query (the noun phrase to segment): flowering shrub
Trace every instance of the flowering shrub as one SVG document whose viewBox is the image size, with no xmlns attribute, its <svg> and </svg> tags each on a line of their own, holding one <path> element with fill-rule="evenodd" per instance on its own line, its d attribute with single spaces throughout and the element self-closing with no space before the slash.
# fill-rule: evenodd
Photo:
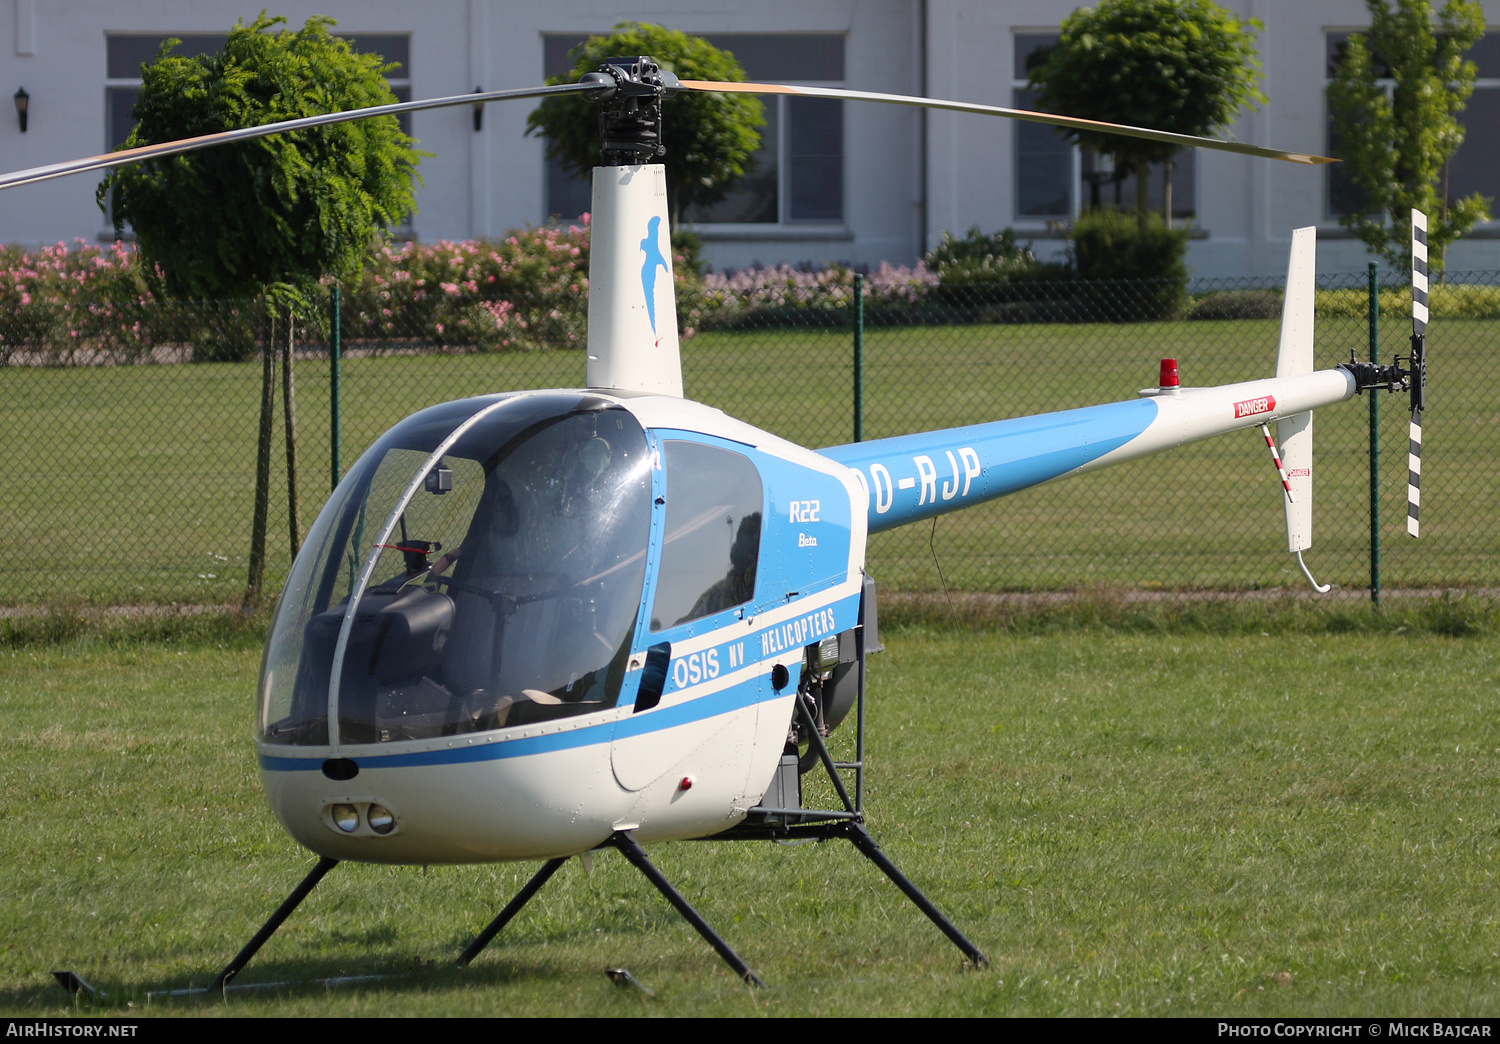
<svg viewBox="0 0 1500 1044">
<path fill-rule="evenodd" d="M 154 301 L 135 251 L 120 242 L 102 248 L 77 241 L 71 250 L 64 242 L 27 253 L 15 246 L 0 248 L 0 361 L 8 361 L 17 353 L 38 353 L 58 362 L 70 362 L 82 356 L 135 356 L 149 352 L 162 333 L 152 316 Z"/>
<path fill-rule="evenodd" d="M 249 357 L 256 349 L 257 325 L 264 313 L 254 302 L 171 302 L 157 297 L 134 245 L 116 242 L 100 248 L 77 239 L 72 249 L 62 243 L 28 252 L 13 246 L 0 248 L 0 364 L 92 365 L 155 361 L 238 359 Z"/>
<path fill-rule="evenodd" d="M 564 228 L 534 228 L 516 232 L 500 241 L 439 242 L 431 245 L 406 244 L 382 246 L 367 262 L 358 288 L 353 288 L 346 310 L 346 336 L 355 340 L 415 339 L 426 344 L 482 350 L 513 350 L 543 347 L 582 347 L 585 327 L 589 238 L 588 216 L 581 223 Z"/>
<path fill-rule="evenodd" d="M 356 286 L 345 288 L 342 311 L 346 347 L 433 352 L 508 351 L 583 348 L 586 334 L 590 224 L 586 214 L 577 225 L 520 229 L 500 240 L 386 245 L 374 249 Z M 15 247 L 0 248 L 0 365 L 240 359 L 252 356 L 265 336 L 266 307 L 258 302 L 178 302 L 159 299 L 134 247 L 120 242 L 100 247 L 79 241 L 27 252 Z M 870 325 L 1116 321 L 1135 284 L 1078 282 L 1056 265 L 1041 264 L 1004 234 L 985 238 L 971 232 L 964 240 L 949 238 L 916 267 L 881 266 L 863 275 L 865 322 Z M 698 276 L 686 238 L 678 236 L 673 265 L 682 338 L 701 331 L 777 325 L 847 328 L 853 321 L 855 270 L 846 265 L 762 267 Z M 1279 312 L 1279 291 L 1228 287 L 1192 300 L 1191 318 L 1242 317 Z M 1500 286 L 1435 284 L 1430 294 L 1435 311 L 1457 316 L 1492 317 L 1500 313 Z M 1318 291 L 1318 316 L 1362 316 L 1366 305 L 1363 289 Z M 326 335 L 326 309 L 315 293 L 300 319 L 309 342 Z M 1382 311 L 1405 315 L 1405 290 L 1382 289 Z"/>
<path fill-rule="evenodd" d="M 146 303 L 151 299 L 136 251 L 128 244 L 117 242 L 105 247 L 92 246 L 79 239 L 71 249 L 63 242 L 28 253 L 15 246 L 0 247 L 0 307 L 10 312 L 34 302 L 56 304 L 108 301 Z"/>
<path fill-rule="evenodd" d="M 591 217 L 585 213 L 577 225 L 520 229 L 498 241 L 439 242 L 428 246 L 409 244 L 381 247 L 367 263 L 360 283 L 346 308 L 346 337 L 356 340 L 408 339 L 421 345 L 463 350 L 504 351 L 584 347 L 586 325 Z M 689 258 L 676 256 L 674 266 L 678 291 L 697 282 Z"/>
<path fill-rule="evenodd" d="M 855 270 L 841 264 L 817 270 L 783 265 L 704 275 L 701 287 L 691 294 L 679 293 L 678 308 L 685 331 L 740 327 L 775 322 L 788 322 L 824 326 L 839 326 L 852 324 Z M 938 282 L 937 276 L 920 263 L 914 268 L 884 264 L 864 276 L 864 306 L 867 323 L 910 322 Z"/>
</svg>

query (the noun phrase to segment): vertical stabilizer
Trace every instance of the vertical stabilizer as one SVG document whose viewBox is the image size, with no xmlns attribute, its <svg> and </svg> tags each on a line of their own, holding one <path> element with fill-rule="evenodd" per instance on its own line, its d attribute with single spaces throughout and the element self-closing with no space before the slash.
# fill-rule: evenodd
<svg viewBox="0 0 1500 1044">
<path fill-rule="evenodd" d="M 1289 257 L 1276 372 L 1277 377 L 1300 376 L 1313 371 L 1313 323 L 1316 257 L 1316 227 L 1294 229 Z"/>
<path fill-rule="evenodd" d="M 1291 495 L 1290 499 L 1284 501 L 1288 552 L 1294 553 L 1308 549 L 1312 543 L 1312 455 L 1313 415 L 1310 411 L 1277 421 L 1277 437 L 1281 445 L 1282 461 Z"/>
<path fill-rule="evenodd" d="M 1313 316 L 1314 310 L 1316 229 L 1308 227 L 1294 230 L 1288 268 L 1276 372 L 1277 377 L 1298 377 L 1313 371 Z M 1295 553 L 1308 549 L 1312 542 L 1313 415 L 1310 411 L 1279 420 L 1276 427 L 1282 460 L 1291 494 L 1284 502 L 1288 552 Z"/>
<path fill-rule="evenodd" d="M 593 170 L 593 189 L 586 383 L 590 388 L 682 396 L 682 382 L 664 166 L 653 164 L 600 167 Z"/>
</svg>

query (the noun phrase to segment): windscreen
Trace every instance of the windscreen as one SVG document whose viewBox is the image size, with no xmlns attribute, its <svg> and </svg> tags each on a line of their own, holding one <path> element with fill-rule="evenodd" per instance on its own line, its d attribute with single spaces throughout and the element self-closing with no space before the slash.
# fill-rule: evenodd
<svg viewBox="0 0 1500 1044">
<path fill-rule="evenodd" d="M 329 745 L 330 706 L 335 705 L 339 745 L 418 740 L 515 726 L 607 709 L 617 701 L 640 606 L 650 519 L 650 457 L 644 432 L 629 412 L 587 395 L 537 395 L 467 401 L 423 411 L 390 431 L 360 461 L 317 520 L 290 577 L 276 617 L 262 675 L 260 736 L 271 743 Z"/>
</svg>

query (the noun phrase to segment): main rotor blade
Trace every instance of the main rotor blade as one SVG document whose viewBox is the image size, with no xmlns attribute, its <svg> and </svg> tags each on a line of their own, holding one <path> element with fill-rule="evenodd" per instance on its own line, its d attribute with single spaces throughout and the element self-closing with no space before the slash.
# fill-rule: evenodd
<svg viewBox="0 0 1500 1044">
<path fill-rule="evenodd" d="M 534 97 L 597 90 L 596 84 L 573 83 L 560 85 L 485 92 L 384 105 L 286 120 L 257 126 L 213 133 L 180 140 L 145 146 L 23 170 L 0 176 L 0 190 L 79 173 L 116 167 L 152 159 L 176 155 L 222 144 L 255 139 L 280 133 L 375 117 L 446 107 L 481 104 L 491 101 Z"/>
<path fill-rule="evenodd" d="M 1080 130 L 1129 136 L 1187 147 L 1198 147 L 1305 164 L 1324 164 L 1338 161 L 1334 158 L 1290 152 L 1235 142 L 1019 109 L 902 95 L 877 93 L 844 89 L 738 82 L 682 80 L 682 86 L 693 90 L 761 94 L 783 94 L 820 98 L 858 100 L 1006 117 Z"/>
</svg>

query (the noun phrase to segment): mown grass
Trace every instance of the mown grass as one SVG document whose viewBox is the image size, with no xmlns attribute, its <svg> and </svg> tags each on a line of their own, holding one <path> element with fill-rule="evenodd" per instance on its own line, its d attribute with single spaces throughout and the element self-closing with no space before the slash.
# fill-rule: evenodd
<svg viewBox="0 0 1500 1044">
<path fill-rule="evenodd" d="M 0 568 L 0 604 L 185 602 L 228 604 L 243 591 L 250 524 L 259 372 L 253 363 L 59 369 L 5 368 L 0 375 L 9 406 L 0 447 L 0 514 L 15 546 Z M 1301 576 L 1283 550 L 1278 487 L 1257 434 L 1247 431 L 1080 479 L 1040 487 L 939 521 L 882 535 L 871 542 L 870 568 L 884 583 L 904 589 L 1049 590 L 1096 586 L 1245 589 L 1299 585 Z M 1155 380 L 1158 357 L 1178 356 L 1185 384 L 1219 383 L 1267 375 L 1274 366 L 1276 320 L 1115 325 L 1051 325 L 873 329 L 866 334 L 865 436 L 871 438 L 1123 399 Z M 1398 399 L 1387 398 L 1382 411 L 1386 583 L 1408 586 L 1500 584 L 1495 519 L 1500 518 L 1500 419 L 1484 390 L 1493 354 L 1491 321 L 1441 318 L 1433 322 L 1422 542 L 1403 540 L 1406 413 Z M 846 330 L 781 330 L 704 334 L 684 344 L 686 394 L 805 445 L 832 445 L 852 439 L 850 332 Z M 354 357 L 343 361 L 342 460 L 345 467 L 387 427 L 416 409 L 448 399 L 507 389 L 577 385 L 583 378 L 582 352 L 503 355 Z M 1319 412 L 1315 545 L 1307 560 L 1321 580 L 1352 588 L 1368 582 L 1367 410 L 1363 399 Z M 304 530 L 327 494 L 329 467 L 327 362 L 300 362 L 301 522 Z M 1366 353 L 1364 324 L 1353 317 L 1318 322 L 1318 365 Z M 281 449 L 277 443 L 268 576 L 273 592 L 288 562 Z M 1403 347 L 1402 323 L 1383 324 L 1382 359 Z"/>
<path fill-rule="evenodd" d="M 252 933 L 312 863 L 278 828 L 261 798 L 247 732 L 259 647 L 253 628 L 196 631 L 173 643 L 140 640 L 128 628 L 14 642 L 1 650 L 0 695 L 8 712 L 0 769 L 4 889 L 0 891 L 0 1005 L 8 1014 L 355 1015 L 1486 1014 L 1500 1001 L 1500 917 L 1493 902 L 1500 835 L 1497 607 L 1478 599 L 1317 610 L 1291 603 L 1264 608 L 1135 608 L 1100 597 L 1075 609 L 952 620 L 946 608 L 888 606 L 884 652 L 871 661 L 870 827 L 890 855 L 993 959 L 990 969 L 965 970 L 955 949 L 847 846 L 690 843 L 655 846 L 652 857 L 771 985 L 747 990 L 619 857 L 601 853 L 589 874 L 572 861 L 466 973 L 450 968 L 452 957 L 528 876 L 533 867 L 337 868 L 241 976 L 243 983 L 382 973 L 395 978 L 332 990 L 307 985 L 204 1002 L 146 1002 L 146 991 L 206 981 Z M 72 967 L 110 996 L 73 1005 L 46 973 Z M 651 998 L 609 984 L 602 969 L 623 964 L 656 993 Z"/>
</svg>

